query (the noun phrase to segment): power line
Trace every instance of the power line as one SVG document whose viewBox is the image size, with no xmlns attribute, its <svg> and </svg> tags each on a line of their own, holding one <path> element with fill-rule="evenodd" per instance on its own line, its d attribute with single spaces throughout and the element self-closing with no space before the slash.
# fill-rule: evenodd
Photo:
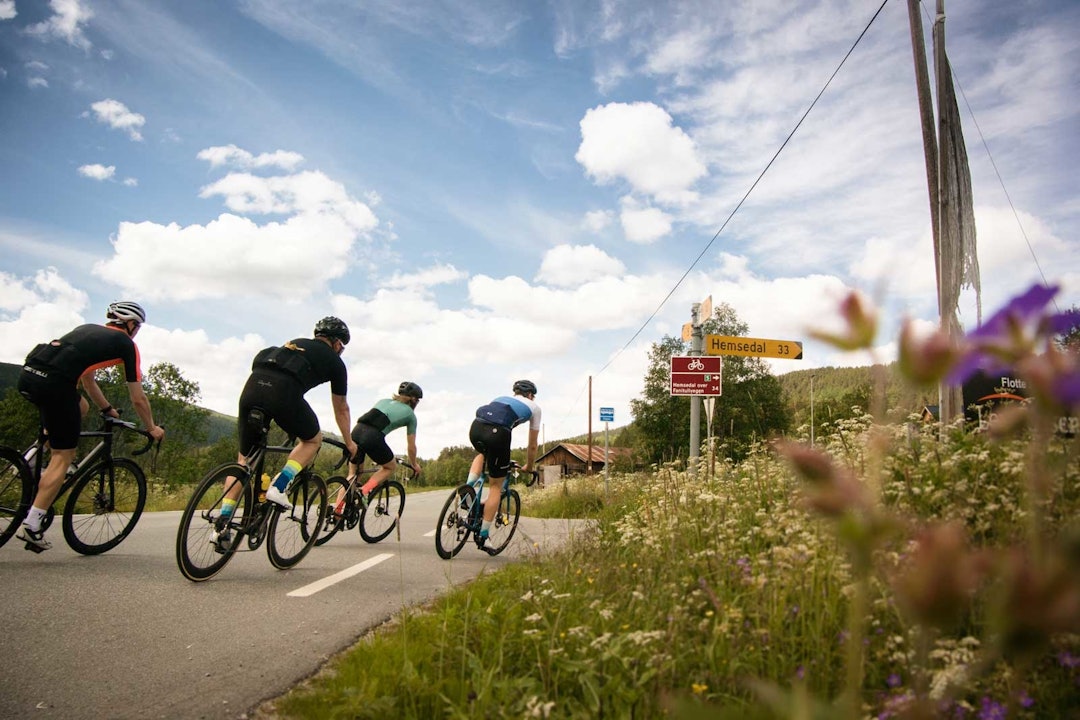
<svg viewBox="0 0 1080 720">
<path fill-rule="evenodd" d="M 651 314 L 623 346 L 596 374 L 599 375 L 619 357 L 641 333 L 655 317 L 701 259 L 711 248 L 714 243 L 760 182 L 771 167 L 810 113 L 884 8 L 889 0 L 883 0 L 881 5 L 864 28 L 814 99 L 769 161 L 710 240 Z"/>
</svg>

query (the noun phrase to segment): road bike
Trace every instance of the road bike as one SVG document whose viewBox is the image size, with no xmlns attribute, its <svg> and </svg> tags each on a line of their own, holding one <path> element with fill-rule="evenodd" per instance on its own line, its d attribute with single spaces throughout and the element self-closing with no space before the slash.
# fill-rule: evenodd
<svg viewBox="0 0 1080 720">
<path fill-rule="evenodd" d="M 118 429 L 128 430 L 146 437 L 146 444 L 131 454 L 136 457 L 150 450 L 155 441 L 149 432 L 138 428 L 132 423 L 104 415 L 102 430 L 80 432 L 80 438 L 99 438 L 98 442 L 73 468 L 69 469 L 54 502 L 43 519 L 41 529 L 46 530 L 52 525 L 59 499 L 68 493 L 62 514 L 62 527 L 65 540 L 74 551 L 86 555 L 101 554 L 117 546 L 132 532 L 141 515 L 147 498 L 147 482 L 142 468 L 130 458 L 114 457 L 114 437 Z M 42 428 L 36 441 L 21 453 L 10 447 L 0 446 L 0 547 L 9 540 L 25 518 L 37 493 L 42 471 L 46 465 L 47 437 Z M 28 543 L 26 548 L 42 551 Z"/>
<path fill-rule="evenodd" d="M 270 564 L 279 569 L 287 569 L 299 563 L 315 544 L 327 505 L 326 482 L 308 466 L 297 474 L 286 491 L 293 508 L 287 510 L 264 498 L 271 478 L 263 472 L 267 454 L 289 454 L 293 448 L 293 438 L 286 445 L 268 446 L 269 416 L 260 408 L 253 408 L 245 420 L 259 433 L 254 447 L 241 463 L 225 463 L 213 469 L 200 481 L 182 514 L 176 542 L 176 559 L 182 574 L 190 580 L 197 582 L 206 580 L 219 573 L 239 550 L 256 551 L 265 541 Z M 238 482 L 241 487 L 238 503 L 230 516 L 221 515 L 222 501 Z"/>
<path fill-rule="evenodd" d="M 391 477 L 379 483 L 368 496 L 366 504 L 362 499 L 360 478 L 378 471 L 380 465 L 359 470 L 357 475 L 350 478 L 337 476 L 327 479 L 328 497 L 331 508 L 328 512 L 320 536 L 316 541 L 316 545 L 324 544 L 340 531 L 359 526 L 359 534 L 367 543 L 376 543 L 386 538 L 397 526 L 405 505 L 405 490 L 402 483 Z M 416 475 L 404 457 L 397 457 L 397 462 L 403 467 L 409 467 L 410 479 Z M 340 509 L 333 507 L 342 489 L 346 495 Z M 329 438 L 323 441 L 342 448 L 346 453 L 344 444 Z"/>
<path fill-rule="evenodd" d="M 498 555 L 508 546 L 517 528 L 520 512 L 520 494 L 509 487 L 511 480 L 528 474 L 527 486 L 531 486 L 539 477 L 538 471 L 524 473 L 518 463 L 512 463 L 509 472 L 503 482 L 498 510 L 490 528 L 487 541 L 481 544 L 480 535 L 483 520 L 484 488 L 489 479 L 486 467 L 475 481 L 458 486 L 446 501 L 439 515 L 435 538 L 436 551 L 442 559 L 451 559 L 459 553 L 471 534 L 479 549 L 483 549 L 490 555 Z"/>
</svg>

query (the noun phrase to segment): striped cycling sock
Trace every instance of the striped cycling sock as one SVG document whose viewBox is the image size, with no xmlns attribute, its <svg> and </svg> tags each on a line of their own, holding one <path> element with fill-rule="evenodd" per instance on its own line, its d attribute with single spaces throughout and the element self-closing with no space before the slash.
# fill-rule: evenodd
<svg viewBox="0 0 1080 720">
<path fill-rule="evenodd" d="M 275 479 L 272 485 L 284 494 L 288 485 L 302 468 L 300 464 L 294 460 L 290 459 Z"/>
</svg>

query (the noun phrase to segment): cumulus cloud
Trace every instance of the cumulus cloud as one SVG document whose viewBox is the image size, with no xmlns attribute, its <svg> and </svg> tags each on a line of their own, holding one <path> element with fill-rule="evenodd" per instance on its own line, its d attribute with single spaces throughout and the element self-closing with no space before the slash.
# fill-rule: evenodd
<svg viewBox="0 0 1080 720">
<path fill-rule="evenodd" d="M 47 19 L 29 26 L 23 31 L 27 34 L 44 40 L 61 39 L 76 47 L 87 50 L 92 46 L 84 34 L 82 27 L 93 15 L 92 10 L 79 0 L 50 0 L 49 5 L 53 12 Z M 14 4 L 12 0 L 10 10 L 14 18 Z M 4 12 L 5 6 L 0 4 L 0 13 Z"/>
<path fill-rule="evenodd" d="M 89 164 L 78 167 L 77 172 L 82 176 L 101 181 L 112 178 L 115 174 L 115 166 L 106 166 L 99 164 Z"/>
<path fill-rule="evenodd" d="M 393 289 L 412 288 L 429 288 L 437 285 L 453 283 L 466 279 L 469 275 L 451 265 L 440 264 L 409 274 L 396 273 L 388 280 L 383 283 L 382 287 Z"/>
<path fill-rule="evenodd" d="M 125 131 L 133 141 L 142 141 L 143 138 L 139 130 L 145 123 L 145 117 L 128 109 L 123 103 L 113 99 L 106 99 L 94 103 L 90 106 L 95 118 L 98 122 L 109 125 L 111 128 Z"/>
<path fill-rule="evenodd" d="M 607 210 L 588 211 L 583 218 L 582 225 L 585 229 L 595 234 L 600 233 L 612 224 L 613 220 L 613 213 Z"/>
<path fill-rule="evenodd" d="M 658 208 L 643 205 L 631 198 L 623 198 L 620 216 L 620 220 L 625 236 L 629 241 L 640 244 L 649 244 L 669 234 L 672 229 L 673 220 L 671 216 Z"/>
<path fill-rule="evenodd" d="M 623 263 L 593 245 L 577 246 L 561 245 L 548 250 L 543 259 L 536 279 L 540 282 L 559 287 L 574 287 L 602 277 L 619 276 L 625 273 L 626 269 Z"/>
<path fill-rule="evenodd" d="M 648 102 L 612 103 L 588 110 L 580 123 L 582 140 L 575 157 L 591 177 L 601 184 L 623 179 L 637 192 L 653 196 L 662 202 L 685 203 L 696 197 L 690 189 L 694 182 L 706 174 L 706 167 L 698 157 L 694 142 L 682 129 L 674 126 L 672 118 L 663 108 Z"/>
<path fill-rule="evenodd" d="M 83 314 L 88 305 L 88 295 L 74 287 L 53 268 L 39 270 L 33 277 L 20 277 L 0 271 L 0 361 L 20 364 L 34 344 L 60 336 L 84 321 Z"/>
<path fill-rule="evenodd" d="M 14 0 L 0 0 L 0 21 L 5 20 L 10 20 L 16 17 L 17 13 Z"/>
<path fill-rule="evenodd" d="M 122 222 L 112 242 L 114 256 L 93 266 L 95 274 L 145 298 L 187 300 L 236 296 L 275 297 L 295 303 L 324 288 L 329 281 L 343 275 L 352 259 L 356 242 L 378 226 L 378 219 L 367 205 L 351 197 L 343 186 L 317 171 L 263 178 L 241 173 L 234 173 L 201 189 L 202 198 L 221 197 L 230 211 L 207 223 L 182 226 L 176 223 Z M 273 214 L 286 216 L 284 220 L 259 224 L 243 214 Z"/>
<path fill-rule="evenodd" d="M 300 153 L 281 150 L 255 155 L 230 143 L 226 146 L 217 146 L 204 149 L 197 154 L 198 159 L 209 162 L 212 168 L 227 165 L 243 168 L 256 168 L 276 167 L 286 170 L 292 170 L 305 160 Z"/>
</svg>

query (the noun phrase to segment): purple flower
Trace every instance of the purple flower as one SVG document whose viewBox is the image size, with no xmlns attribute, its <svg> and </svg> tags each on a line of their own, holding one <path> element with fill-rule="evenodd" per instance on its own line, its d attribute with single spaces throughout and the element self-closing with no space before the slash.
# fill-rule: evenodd
<svg viewBox="0 0 1080 720">
<path fill-rule="evenodd" d="M 1018 699 L 1020 706 L 1026 709 L 1033 707 L 1035 704 L 1035 700 L 1028 694 L 1026 690 L 1022 690 L 1019 695 Z"/>
<path fill-rule="evenodd" d="M 886 682 L 889 688 L 896 688 L 901 684 L 902 680 L 899 674 L 893 673 L 887 677 Z"/>
<path fill-rule="evenodd" d="M 1048 337 L 1066 331 L 1076 324 L 1077 316 L 1071 313 L 1047 316 L 1044 311 L 1059 290 L 1059 286 L 1032 285 L 1027 291 L 1011 300 L 983 324 L 965 337 L 967 347 L 961 358 L 949 373 L 948 380 L 954 384 L 961 384 L 977 370 L 983 369 L 992 375 L 1009 367 L 1011 363 L 1032 351 L 1034 341 L 1041 337 Z"/>
<path fill-rule="evenodd" d="M 1074 668 L 1080 665 L 1080 658 L 1078 658 L 1067 651 L 1061 651 L 1057 657 L 1059 665 L 1065 668 Z"/>
<path fill-rule="evenodd" d="M 984 696 L 981 701 L 978 716 L 979 720 L 1006 720 L 1007 714 L 1006 707 L 986 696 Z"/>
</svg>

